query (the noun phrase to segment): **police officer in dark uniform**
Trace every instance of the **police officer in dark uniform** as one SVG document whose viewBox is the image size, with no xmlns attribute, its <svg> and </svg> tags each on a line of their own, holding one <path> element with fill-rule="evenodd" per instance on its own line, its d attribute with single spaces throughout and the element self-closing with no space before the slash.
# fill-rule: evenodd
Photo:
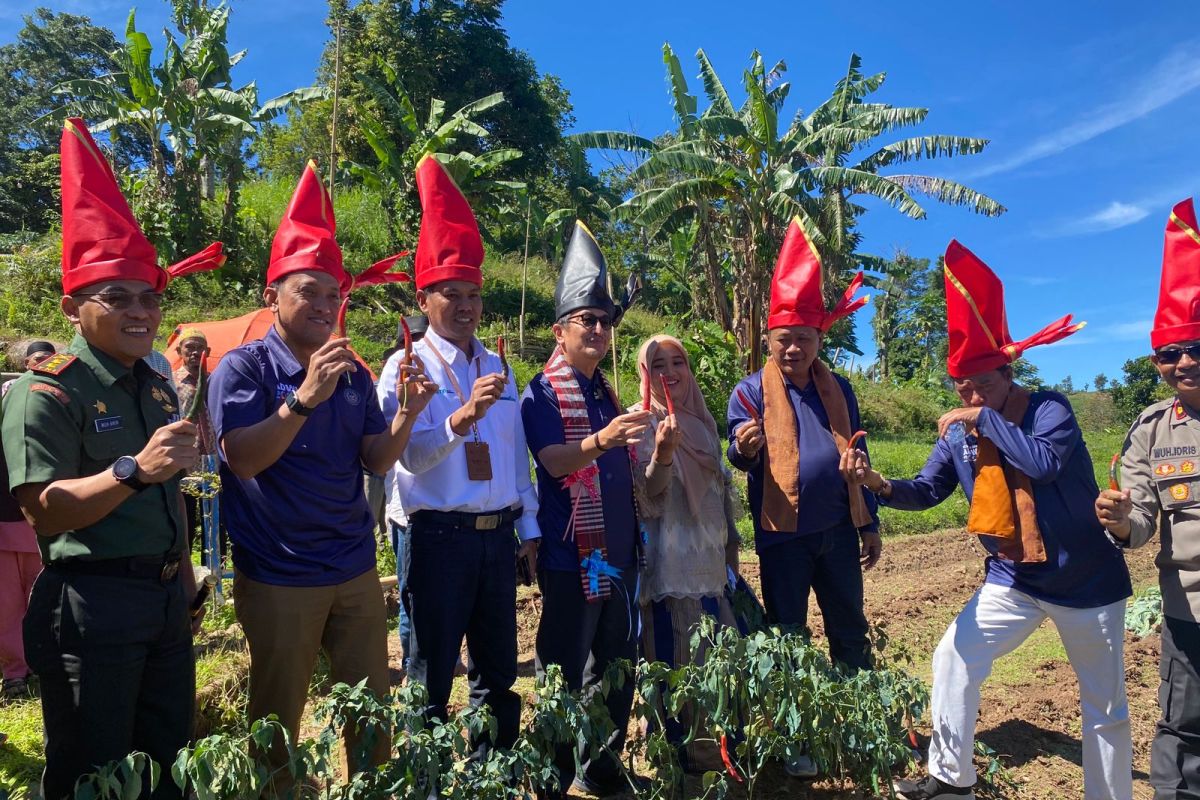
<svg viewBox="0 0 1200 800">
<path fill-rule="evenodd" d="M 71 796 L 78 778 L 136 749 L 149 754 L 164 770 L 154 797 L 177 797 L 180 793 L 168 776 L 169 765 L 191 736 L 194 701 L 193 627 L 200 623 L 188 611 L 196 589 L 185 541 L 179 476 L 197 463 L 196 426 L 180 419 L 177 399 L 166 380 L 143 362 L 160 323 L 162 290 L 175 274 L 213 268 L 222 261 L 219 245 L 166 271 L 158 266 L 155 252 L 138 227 L 107 164 L 80 120 L 67 120 L 62 143 L 63 259 L 63 311 L 78 332 L 67 350 L 41 362 L 18 380 L 5 399 L 2 438 L 12 491 L 35 531 L 45 568 L 34 585 L 24 625 L 26 658 L 41 680 L 46 754 L 42 791 L 47 800 Z"/>
</svg>

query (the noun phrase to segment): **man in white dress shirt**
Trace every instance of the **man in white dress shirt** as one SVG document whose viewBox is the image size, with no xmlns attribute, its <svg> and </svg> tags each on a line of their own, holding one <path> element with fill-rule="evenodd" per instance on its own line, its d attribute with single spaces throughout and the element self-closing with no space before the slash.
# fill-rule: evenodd
<svg viewBox="0 0 1200 800">
<path fill-rule="evenodd" d="M 412 626 L 408 679 L 425 683 L 429 693 L 428 717 L 445 719 L 454 671 L 464 634 L 467 642 L 471 704 L 489 706 L 498 723 L 495 746 L 510 747 L 518 736 L 521 698 L 511 689 L 516 677 L 516 562 L 521 557 L 534 567 L 539 530 L 536 520 L 538 504 L 530 479 L 529 458 L 513 379 L 496 354 L 490 353 L 474 335 L 480 322 L 483 245 L 469 204 L 436 159 L 428 156 L 417 165 L 416 178 L 424 214 L 414 263 L 418 305 L 430 322 L 424 338 L 412 348 L 440 390 L 419 415 L 410 440 L 396 467 L 395 482 L 410 524 L 404 535 L 404 604 Z M 482 739 L 472 743 L 478 749 L 492 744 Z"/>
</svg>

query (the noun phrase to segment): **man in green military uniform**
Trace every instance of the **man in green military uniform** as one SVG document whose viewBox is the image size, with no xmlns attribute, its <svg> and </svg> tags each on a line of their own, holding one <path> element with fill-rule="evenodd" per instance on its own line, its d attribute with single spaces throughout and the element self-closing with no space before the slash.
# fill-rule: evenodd
<svg viewBox="0 0 1200 800">
<path fill-rule="evenodd" d="M 179 476 L 197 463 L 196 425 L 179 419 L 178 400 L 165 379 L 143 362 L 160 323 L 162 291 L 172 276 L 220 265 L 219 246 L 166 271 L 158 266 L 155 252 L 136 224 L 106 162 L 80 120 L 68 120 L 62 142 L 63 288 L 62 309 L 77 331 L 69 349 L 44 361 L 19 379 L 5 399 L 1 437 L 13 494 L 36 533 L 45 568 L 34 585 L 23 629 L 27 660 L 41 682 L 46 754 L 42 791 L 46 800 L 72 796 L 77 778 L 136 749 L 148 753 L 167 772 L 177 752 L 191 737 L 194 693 L 191 604 L 196 587 L 185 542 Z M 169 777 L 161 781 L 155 797 L 180 796 Z"/>
</svg>

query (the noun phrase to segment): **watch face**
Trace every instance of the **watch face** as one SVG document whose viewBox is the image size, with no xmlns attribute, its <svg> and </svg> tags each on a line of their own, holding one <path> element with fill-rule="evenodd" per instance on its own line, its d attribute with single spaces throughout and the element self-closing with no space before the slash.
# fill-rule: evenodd
<svg viewBox="0 0 1200 800">
<path fill-rule="evenodd" d="M 136 474 L 138 466 L 136 460 L 131 456 L 126 455 L 119 458 L 112 464 L 112 471 L 115 477 L 119 480 L 126 480 Z"/>
</svg>

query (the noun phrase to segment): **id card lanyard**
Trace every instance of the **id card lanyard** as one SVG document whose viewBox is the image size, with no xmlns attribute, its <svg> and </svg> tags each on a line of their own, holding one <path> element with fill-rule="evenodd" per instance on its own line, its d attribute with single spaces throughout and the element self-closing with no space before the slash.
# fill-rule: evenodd
<svg viewBox="0 0 1200 800">
<path fill-rule="evenodd" d="M 481 440 L 476 422 L 471 424 L 471 428 L 473 440 L 463 444 L 466 459 L 468 479 L 475 481 L 490 481 L 493 477 L 488 443 Z M 440 362 L 462 406 L 466 404 L 468 397 L 464 394 L 453 370 L 438 348 L 431 342 L 429 347 Z M 476 360 L 477 378 L 481 376 L 482 369 L 479 360 Z"/>
</svg>

